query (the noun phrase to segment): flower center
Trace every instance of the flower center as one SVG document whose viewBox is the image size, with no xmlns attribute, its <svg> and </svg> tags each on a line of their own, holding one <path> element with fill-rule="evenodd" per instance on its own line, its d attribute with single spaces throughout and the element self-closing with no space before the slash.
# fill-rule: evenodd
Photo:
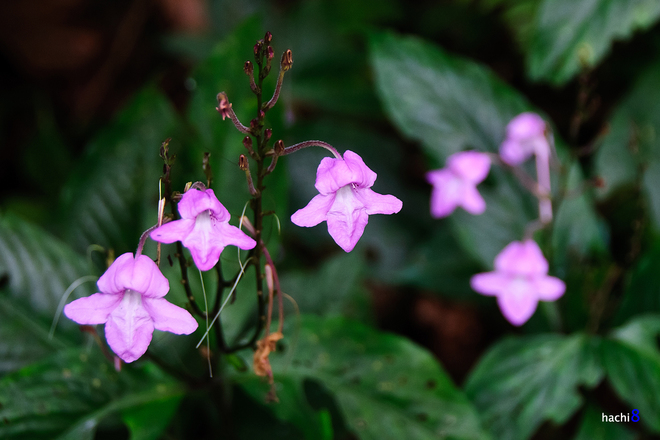
<svg viewBox="0 0 660 440">
<path fill-rule="evenodd" d="M 195 222 L 195 229 L 209 229 L 213 227 L 215 223 L 215 219 L 210 210 L 205 210 L 197 215 Z"/>
<path fill-rule="evenodd" d="M 511 294 L 517 298 L 522 298 L 529 295 L 532 291 L 531 287 L 532 287 L 527 277 L 521 276 L 515 276 L 511 281 L 508 286 Z"/>
</svg>

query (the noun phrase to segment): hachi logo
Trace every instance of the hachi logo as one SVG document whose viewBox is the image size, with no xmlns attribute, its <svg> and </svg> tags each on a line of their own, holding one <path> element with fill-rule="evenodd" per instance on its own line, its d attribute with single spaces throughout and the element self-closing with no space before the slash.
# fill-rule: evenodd
<svg viewBox="0 0 660 440">
<path fill-rule="evenodd" d="M 640 421 L 639 410 L 636 409 L 632 410 L 632 418 L 631 413 L 625 414 L 622 413 L 617 415 L 608 415 L 602 412 L 601 421 L 604 422 L 614 422 L 621 423 L 636 422 Z"/>
</svg>

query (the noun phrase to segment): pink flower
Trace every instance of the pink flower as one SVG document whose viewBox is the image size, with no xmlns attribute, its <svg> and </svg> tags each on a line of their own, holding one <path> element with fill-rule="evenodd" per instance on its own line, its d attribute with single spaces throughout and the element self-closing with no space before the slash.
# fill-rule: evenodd
<svg viewBox="0 0 660 440">
<path fill-rule="evenodd" d="M 499 306 L 505 318 L 514 325 L 519 326 L 526 322 L 533 314 L 536 309 L 538 301 L 555 301 L 564 294 L 565 288 L 564 282 L 556 277 L 548 276 L 548 264 L 536 242 L 532 240 L 521 242 L 515 241 L 507 245 L 494 260 L 495 271 L 473 275 L 471 279 L 471 287 L 476 291 L 484 295 L 497 296 Z"/>
<path fill-rule="evenodd" d="M 97 283 L 100 293 L 78 299 L 65 306 L 64 313 L 67 317 L 80 324 L 88 325 L 105 324 L 105 333 L 108 344 L 117 355 L 127 363 L 135 361 L 145 353 L 151 341 L 154 329 L 180 334 L 191 334 L 199 326 L 189 312 L 168 302 L 163 298 L 169 290 L 169 284 L 156 265 L 149 257 L 141 255 L 134 259 L 133 253 L 125 253 L 116 259 L 108 269 L 99 279 Z"/>
<path fill-rule="evenodd" d="M 216 265 L 224 248 L 228 245 L 234 245 L 245 250 L 256 247 L 256 241 L 234 226 L 229 225 L 230 215 L 226 208 L 220 203 L 211 188 L 204 191 L 193 188 L 184 193 L 178 205 L 179 214 L 183 218 L 165 224 L 152 231 L 150 236 L 153 240 L 163 243 L 172 243 L 180 240 L 183 245 L 190 250 L 195 264 L 201 271 L 208 271 Z"/>
<path fill-rule="evenodd" d="M 314 197 L 307 206 L 294 213 L 291 218 L 292 222 L 298 226 L 311 227 L 327 220 L 328 231 L 337 244 L 346 252 L 350 252 L 355 246 L 362 235 L 368 222 L 368 216 L 374 214 L 391 214 L 399 212 L 402 207 L 402 201 L 391 195 L 383 195 L 376 193 L 370 189 L 377 177 L 376 173 L 367 167 L 360 156 L 347 149 L 342 159 L 325 157 L 318 166 L 315 186 L 320 194 Z"/>
<path fill-rule="evenodd" d="M 449 216 L 459 205 L 468 212 L 476 215 L 483 213 L 486 208 L 486 203 L 475 187 L 486 178 L 490 169 L 491 162 L 488 154 L 472 151 L 455 153 L 447 159 L 447 168 L 431 171 L 426 174 L 427 181 L 433 185 L 431 200 L 431 213 L 433 217 L 438 218 Z"/>
<path fill-rule="evenodd" d="M 525 161 L 534 154 L 540 152 L 545 155 L 549 155 L 549 144 L 545 134 L 546 127 L 546 123 L 538 114 L 527 112 L 519 115 L 512 119 L 507 126 L 507 136 L 500 146 L 500 156 L 505 163 L 514 166 L 519 164 Z"/>
</svg>

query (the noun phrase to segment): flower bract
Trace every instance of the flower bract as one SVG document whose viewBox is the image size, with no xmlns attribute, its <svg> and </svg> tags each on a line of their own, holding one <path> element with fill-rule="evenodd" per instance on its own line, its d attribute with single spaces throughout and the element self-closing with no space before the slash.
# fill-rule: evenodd
<svg viewBox="0 0 660 440">
<path fill-rule="evenodd" d="M 163 243 L 172 243 L 180 240 L 183 245 L 190 250 L 194 263 L 201 271 L 208 271 L 216 265 L 224 248 L 228 245 L 234 245 L 245 250 L 256 247 L 256 241 L 247 235 L 238 228 L 229 224 L 230 215 L 226 208 L 219 202 L 212 189 L 200 190 L 193 188 L 184 193 L 178 205 L 178 209 L 181 219 L 169 222 L 155 229 L 150 235 L 153 240 Z"/>
<path fill-rule="evenodd" d="M 135 361 L 145 353 L 151 341 L 154 329 L 179 334 L 190 334 L 198 328 L 197 322 L 188 311 L 172 304 L 163 298 L 169 290 L 169 284 L 156 265 L 149 257 L 141 255 L 134 259 L 133 253 L 125 253 L 116 259 L 99 279 L 97 285 L 100 292 L 87 297 L 78 299 L 65 306 L 64 313 L 67 317 L 80 324 L 87 325 L 105 324 L 106 340 L 113 351 L 127 363 Z"/>
<path fill-rule="evenodd" d="M 314 197 L 307 206 L 299 210 L 292 215 L 291 219 L 294 224 L 305 227 L 312 227 L 326 220 L 329 234 L 344 251 L 349 252 L 353 249 L 362 235 L 368 222 L 368 216 L 374 214 L 391 214 L 399 212 L 402 207 L 402 201 L 391 195 L 385 195 L 379 194 L 370 189 L 373 185 L 377 177 L 376 173 L 369 169 L 359 155 L 347 149 L 342 159 L 325 157 L 318 166 L 315 186 L 320 194 Z"/>
<path fill-rule="evenodd" d="M 555 277 L 547 275 L 548 269 L 548 264 L 536 242 L 532 240 L 521 242 L 515 241 L 507 245 L 494 260 L 495 271 L 477 274 L 471 278 L 471 285 L 474 290 L 484 295 L 497 296 L 499 306 L 502 313 L 507 320 L 514 325 L 519 326 L 526 322 L 535 312 L 538 301 L 555 301 L 565 293 L 565 285 L 563 281 Z"/>
<path fill-rule="evenodd" d="M 506 138 L 500 146 L 500 156 L 505 163 L 514 166 L 522 163 L 534 154 L 542 151 L 545 155 L 549 155 L 549 144 L 545 134 L 546 128 L 546 122 L 538 115 L 531 112 L 526 112 L 519 115 L 512 119 L 507 126 L 507 130 Z"/>
<path fill-rule="evenodd" d="M 486 178 L 490 169 L 491 162 L 488 154 L 472 151 L 454 153 L 448 159 L 446 168 L 428 172 L 426 176 L 428 182 L 434 186 L 431 197 L 431 213 L 433 217 L 439 218 L 448 216 L 459 206 L 463 207 L 467 212 L 477 215 L 483 213 L 486 208 L 486 203 L 475 187 Z"/>
</svg>

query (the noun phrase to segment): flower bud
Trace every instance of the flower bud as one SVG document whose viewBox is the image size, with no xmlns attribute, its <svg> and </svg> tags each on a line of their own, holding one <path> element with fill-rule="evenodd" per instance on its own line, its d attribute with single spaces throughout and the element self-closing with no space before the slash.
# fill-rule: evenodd
<svg viewBox="0 0 660 440">
<path fill-rule="evenodd" d="M 252 140 L 250 136 L 246 136 L 243 140 L 243 144 L 246 149 L 250 150 L 252 147 Z"/>
<path fill-rule="evenodd" d="M 227 116 L 229 116 L 232 105 L 228 100 L 228 98 L 225 92 L 221 92 L 217 95 L 218 105 L 216 109 L 221 115 L 224 121 Z"/>
<path fill-rule="evenodd" d="M 261 42 L 257 42 L 254 46 L 254 49 L 253 47 L 255 57 L 258 57 L 261 47 Z"/>
<path fill-rule="evenodd" d="M 275 154 L 278 156 L 280 156 L 284 154 L 285 147 L 283 141 L 281 140 L 279 140 L 275 143 L 274 148 Z"/>
<path fill-rule="evenodd" d="M 274 51 L 272 47 L 270 46 L 268 46 L 267 51 L 267 55 L 269 60 L 272 60 L 270 59 L 274 58 Z"/>
<path fill-rule="evenodd" d="M 239 168 L 244 171 L 248 170 L 249 168 L 248 160 L 246 156 L 243 154 L 242 153 L 239 157 Z"/>
<path fill-rule="evenodd" d="M 244 65 L 244 72 L 249 76 L 253 75 L 253 66 L 251 62 L 250 61 L 246 61 Z"/>
<path fill-rule="evenodd" d="M 289 49 L 283 53 L 281 60 L 281 67 L 283 71 L 288 71 L 291 67 L 293 62 L 292 57 L 292 51 Z"/>
<path fill-rule="evenodd" d="M 272 35 L 270 31 L 267 31 L 264 38 L 264 42 L 269 45 L 272 40 Z"/>
<path fill-rule="evenodd" d="M 272 134 L 272 129 L 269 128 L 265 130 L 265 140 L 267 141 L 271 138 Z"/>
<path fill-rule="evenodd" d="M 262 110 L 260 110 L 259 113 L 259 119 L 262 120 L 265 118 L 265 112 Z"/>
<path fill-rule="evenodd" d="M 250 121 L 250 131 L 251 129 L 254 133 L 254 130 L 256 130 L 259 124 L 258 120 L 255 118 Z"/>
</svg>

